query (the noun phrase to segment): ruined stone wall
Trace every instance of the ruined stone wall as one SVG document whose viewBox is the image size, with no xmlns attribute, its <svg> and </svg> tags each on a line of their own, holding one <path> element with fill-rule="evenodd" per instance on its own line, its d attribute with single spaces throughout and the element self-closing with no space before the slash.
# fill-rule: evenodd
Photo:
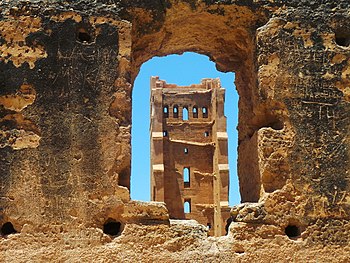
<svg viewBox="0 0 350 263">
<path fill-rule="evenodd" d="M 154 261 L 173 262 L 191 261 L 266 262 L 270 261 L 291 262 L 348 262 L 350 234 L 349 135 L 350 13 L 348 0 L 280 1 L 249 0 L 213 1 L 171 0 L 165 1 L 142 1 L 114 0 L 82 1 L 7 0 L 0 3 L 0 221 L 1 228 L 0 257 L 1 262 L 48 261 L 95 261 L 116 262 Z M 221 71 L 235 71 L 239 97 L 239 135 L 238 164 L 241 198 L 244 203 L 231 210 L 233 220 L 227 237 L 207 238 L 206 228 L 191 221 L 171 221 L 163 204 L 130 201 L 130 157 L 131 93 L 133 82 L 142 63 L 155 56 L 186 52 L 192 51 L 208 55 Z M 111 221 L 120 226 L 117 232 L 107 230 Z"/>
</svg>

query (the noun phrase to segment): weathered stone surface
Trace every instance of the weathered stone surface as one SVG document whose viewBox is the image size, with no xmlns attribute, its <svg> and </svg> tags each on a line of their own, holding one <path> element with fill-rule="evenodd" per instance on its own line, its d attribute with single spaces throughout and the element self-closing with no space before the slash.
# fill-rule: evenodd
<svg viewBox="0 0 350 263">
<path fill-rule="evenodd" d="M 147 1 L 112 0 L 84 1 L 4 0 L 0 4 L 0 221 L 2 236 L 0 242 L 0 262 L 52 261 L 159 262 L 348 262 L 350 253 L 349 118 L 350 33 L 349 4 L 347 0 L 330 1 L 314 0 L 267 1 L 263 0 L 201 1 L 181 0 Z M 204 227 L 195 224 L 169 221 L 164 205 L 130 202 L 130 159 L 131 95 L 132 85 L 142 63 L 155 56 L 192 51 L 208 55 L 221 71 L 235 71 L 239 97 L 239 132 L 238 167 L 242 202 L 250 202 L 232 210 L 233 221 L 228 235 L 220 238 L 207 237 Z M 106 231 L 106 223 L 120 225 L 116 234 Z"/>
<path fill-rule="evenodd" d="M 165 202 L 171 219 L 193 219 L 208 227 L 210 235 L 220 236 L 226 233 L 225 229 L 226 221 L 229 217 L 228 196 L 229 191 L 228 138 L 226 130 L 226 118 L 224 113 L 225 90 L 221 85 L 219 79 L 202 79 L 201 83 L 188 86 L 178 86 L 174 84 L 168 84 L 157 77 L 151 77 L 151 110 L 150 122 L 151 152 L 151 200 Z"/>
</svg>

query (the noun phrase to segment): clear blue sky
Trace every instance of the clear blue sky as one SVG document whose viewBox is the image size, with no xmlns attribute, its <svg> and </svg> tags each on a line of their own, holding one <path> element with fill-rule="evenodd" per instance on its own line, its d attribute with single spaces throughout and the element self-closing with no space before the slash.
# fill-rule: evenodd
<svg viewBox="0 0 350 263">
<path fill-rule="evenodd" d="M 229 156 L 230 178 L 230 198 L 229 202 L 231 206 L 240 203 L 240 199 L 237 174 L 237 143 L 238 101 L 238 96 L 234 84 L 234 73 L 223 73 L 216 70 L 215 63 L 211 62 L 207 56 L 197 54 L 192 52 L 188 52 L 181 55 L 171 55 L 164 57 L 155 57 L 143 64 L 134 84 L 133 92 L 132 127 L 132 160 L 131 183 L 131 199 L 136 200 L 150 201 L 150 138 L 149 134 L 150 118 L 150 76 L 158 76 L 167 82 L 183 86 L 187 85 L 200 83 L 202 78 L 220 78 L 222 87 L 226 88 L 225 111 L 227 118 L 227 128 L 229 139 Z"/>
</svg>

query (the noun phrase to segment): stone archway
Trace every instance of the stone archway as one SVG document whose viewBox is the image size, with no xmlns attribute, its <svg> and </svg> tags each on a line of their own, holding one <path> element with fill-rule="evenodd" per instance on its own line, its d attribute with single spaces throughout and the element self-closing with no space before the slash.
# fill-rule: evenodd
<svg viewBox="0 0 350 263">
<path fill-rule="evenodd" d="M 239 94 L 239 123 L 238 128 L 239 132 L 238 167 L 241 197 L 243 202 L 257 202 L 261 195 L 261 180 L 259 163 L 258 142 L 254 135 L 261 127 L 269 127 L 275 130 L 282 130 L 286 118 L 281 111 L 282 104 L 277 103 L 270 100 L 261 100 L 257 84 L 258 76 L 256 72 L 257 57 L 256 50 L 256 31 L 259 26 L 267 21 L 266 15 L 260 12 L 253 12 L 245 6 L 214 6 L 199 4 L 195 7 L 185 3 L 178 3 L 156 16 L 152 10 L 146 10 L 132 9 L 133 18 L 131 60 L 131 82 L 133 82 L 142 63 L 155 56 L 163 56 L 173 54 L 180 54 L 184 52 L 191 51 L 209 56 L 216 64 L 218 70 L 225 72 L 235 72 L 236 76 L 235 84 Z M 283 183 L 276 186 L 271 186 L 272 178 L 267 178 L 266 192 L 269 192 L 270 188 L 282 187 Z M 158 21 L 154 21 L 153 17 L 157 17 Z"/>
</svg>

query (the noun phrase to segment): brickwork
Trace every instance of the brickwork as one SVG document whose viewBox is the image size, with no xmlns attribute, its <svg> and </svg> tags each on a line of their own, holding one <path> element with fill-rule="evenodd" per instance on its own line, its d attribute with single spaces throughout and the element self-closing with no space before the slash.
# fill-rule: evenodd
<svg viewBox="0 0 350 263">
<path fill-rule="evenodd" d="M 226 118 L 224 114 L 224 102 L 225 90 L 221 88 L 219 79 L 203 79 L 201 84 L 182 87 L 172 84 L 168 84 L 157 77 L 152 77 L 151 82 L 151 188 L 151 197 L 153 201 L 164 201 L 168 208 L 170 217 L 176 219 L 194 219 L 207 226 L 210 235 L 221 235 L 225 233 L 224 224 L 229 215 L 228 201 L 229 177 L 226 124 Z"/>
</svg>

